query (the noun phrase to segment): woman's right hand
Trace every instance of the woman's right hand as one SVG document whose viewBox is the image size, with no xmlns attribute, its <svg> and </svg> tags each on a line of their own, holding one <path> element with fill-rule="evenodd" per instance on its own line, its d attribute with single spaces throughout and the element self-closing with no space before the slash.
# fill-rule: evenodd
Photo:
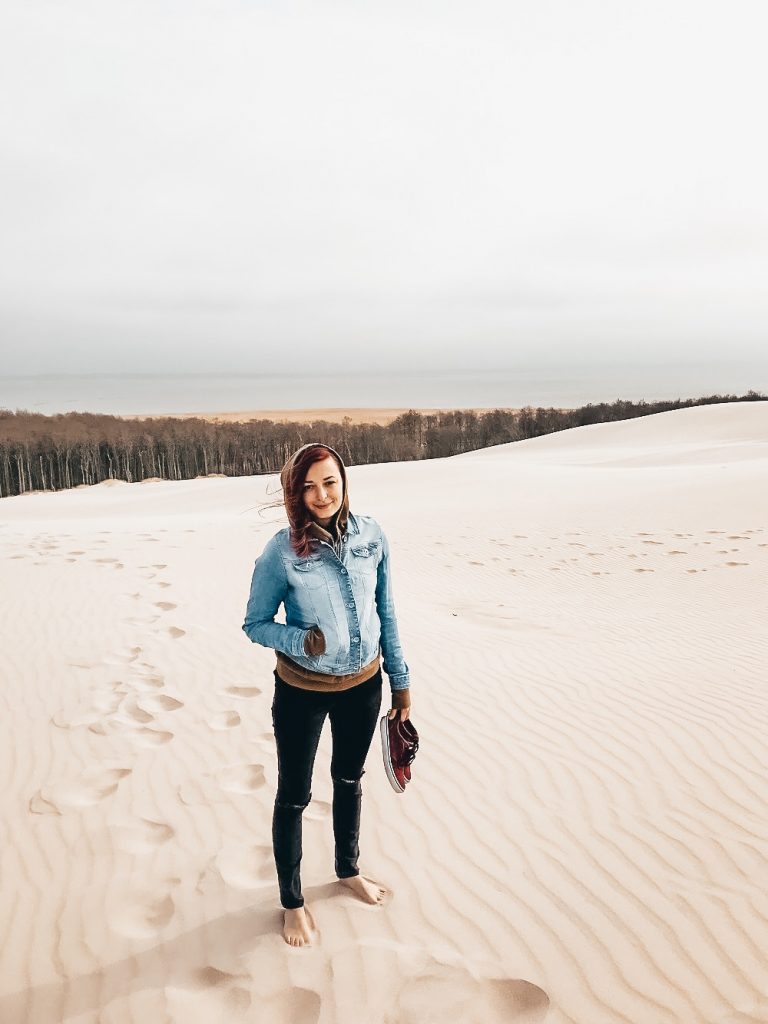
<svg viewBox="0 0 768 1024">
<path fill-rule="evenodd" d="M 324 635 L 318 625 L 309 629 L 309 631 L 304 640 L 304 650 L 305 654 L 314 656 L 325 653 L 326 649 L 326 644 Z"/>
</svg>

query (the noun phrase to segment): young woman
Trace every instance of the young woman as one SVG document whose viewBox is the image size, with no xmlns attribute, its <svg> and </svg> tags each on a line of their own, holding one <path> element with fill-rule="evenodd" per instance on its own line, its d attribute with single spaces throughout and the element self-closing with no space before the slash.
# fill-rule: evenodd
<svg viewBox="0 0 768 1024">
<path fill-rule="evenodd" d="M 273 847 L 284 919 L 284 940 L 295 947 L 309 943 L 316 925 L 301 893 L 302 813 L 311 800 L 312 772 L 318 743 L 326 716 L 330 717 L 332 740 L 333 819 L 336 876 L 364 902 L 381 904 L 388 890 L 360 873 L 358 866 L 363 767 L 378 720 L 382 694 L 382 667 L 388 676 L 393 697 L 389 717 L 410 717 L 409 669 L 402 654 L 393 600 L 388 539 L 373 517 L 350 512 L 345 467 L 339 454 L 330 446 L 314 442 L 303 445 L 285 463 L 280 477 L 289 525 L 271 538 L 255 563 L 243 629 L 251 640 L 278 652 L 272 713 L 278 760 L 278 780 L 272 827 Z M 285 606 L 285 624 L 274 621 L 281 603 Z"/>
</svg>

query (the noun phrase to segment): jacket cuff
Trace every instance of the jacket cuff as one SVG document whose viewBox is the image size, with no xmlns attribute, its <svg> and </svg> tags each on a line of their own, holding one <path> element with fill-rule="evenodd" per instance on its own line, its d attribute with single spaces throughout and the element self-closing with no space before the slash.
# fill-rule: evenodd
<svg viewBox="0 0 768 1024">
<path fill-rule="evenodd" d="M 406 665 L 406 671 L 394 674 L 387 672 L 389 679 L 391 689 L 408 688 L 410 681 L 410 674 Z M 384 669 L 386 672 L 386 660 L 385 658 Z"/>
<path fill-rule="evenodd" d="M 410 688 L 400 688 L 391 691 L 392 702 L 391 704 L 392 708 L 410 708 Z"/>
<path fill-rule="evenodd" d="M 305 655 L 305 646 L 306 639 L 310 632 L 310 630 L 297 627 L 295 635 L 292 643 L 290 652 L 286 652 L 291 656 L 296 657 L 301 657 Z"/>
</svg>

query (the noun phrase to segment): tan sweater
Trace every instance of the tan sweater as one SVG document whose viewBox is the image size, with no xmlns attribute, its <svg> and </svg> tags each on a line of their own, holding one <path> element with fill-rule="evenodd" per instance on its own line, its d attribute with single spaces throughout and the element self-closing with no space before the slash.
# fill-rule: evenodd
<svg viewBox="0 0 768 1024">
<path fill-rule="evenodd" d="M 303 689 L 327 692 L 343 691 L 361 684 L 375 675 L 380 666 L 380 650 L 374 659 L 357 672 L 344 675 L 336 675 L 316 672 L 299 665 L 281 652 L 276 652 L 277 662 L 277 673 L 282 680 L 288 684 Z M 315 626 L 305 638 L 305 653 L 309 655 L 317 655 L 325 652 L 325 638 L 320 629 Z M 339 542 L 335 516 L 329 525 L 330 530 L 325 529 L 313 520 L 308 531 L 319 539 L 324 540 L 336 546 Z M 392 708 L 410 708 L 410 689 L 406 688 L 392 691 Z"/>
</svg>

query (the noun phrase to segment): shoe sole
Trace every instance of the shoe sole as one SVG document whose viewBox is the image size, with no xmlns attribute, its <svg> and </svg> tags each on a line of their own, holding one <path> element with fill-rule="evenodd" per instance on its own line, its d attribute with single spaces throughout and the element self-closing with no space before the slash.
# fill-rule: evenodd
<svg viewBox="0 0 768 1024">
<path fill-rule="evenodd" d="M 393 789 L 398 793 L 404 793 L 405 787 L 401 786 L 393 772 L 391 762 L 391 754 L 389 738 L 388 719 L 388 715 L 385 714 L 380 721 L 380 730 L 384 765 L 387 777 Z"/>
</svg>

